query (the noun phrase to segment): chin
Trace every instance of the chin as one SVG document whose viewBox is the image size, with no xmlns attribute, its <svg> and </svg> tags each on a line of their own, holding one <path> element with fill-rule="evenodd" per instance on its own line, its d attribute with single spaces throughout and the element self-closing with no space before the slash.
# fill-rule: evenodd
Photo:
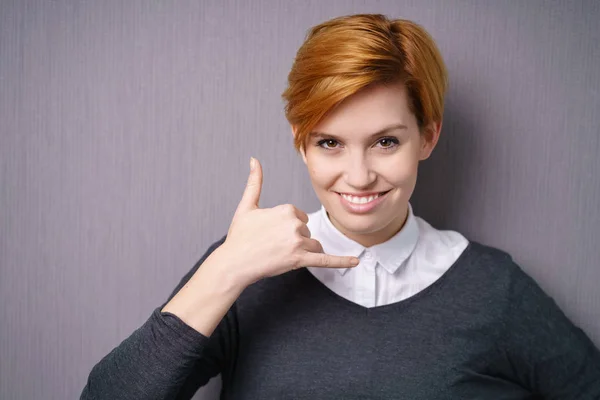
<svg viewBox="0 0 600 400">
<path fill-rule="evenodd" d="M 380 231 L 386 227 L 390 220 L 387 218 L 378 218 L 374 216 L 361 216 L 345 215 L 340 218 L 336 218 L 339 224 L 344 227 L 345 230 L 356 234 L 372 234 Z"/>
<path fill-rule="evenodd" d="M 369 234 L 377 232 L 385 228 L 394 217 L 384 210 L 379 210 L 373 213 L 360 215 L 348 213 L 347 211 L 338 205 L 332 207 L 331 205 L 325 207 L 329 215 L 329 218 L 335 220 L 340 227 L 348 233 L 361 234 Z"/>
</svg>

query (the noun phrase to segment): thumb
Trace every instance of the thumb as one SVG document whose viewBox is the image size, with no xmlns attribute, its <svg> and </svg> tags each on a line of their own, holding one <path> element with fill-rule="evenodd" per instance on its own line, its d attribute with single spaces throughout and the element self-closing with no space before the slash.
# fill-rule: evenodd
<svg viewBox="0 0 600 400">
<path fill-rule="evenodd" d="M 236 211 L 236 214 L 252 210 L 258 208 L 262 186 L 263 177 L 262 172 L 262 167 L 259 161 L 252 157 L 250 162 L 251 168 L 246 187 L 241 200 Z"/>
</svg>

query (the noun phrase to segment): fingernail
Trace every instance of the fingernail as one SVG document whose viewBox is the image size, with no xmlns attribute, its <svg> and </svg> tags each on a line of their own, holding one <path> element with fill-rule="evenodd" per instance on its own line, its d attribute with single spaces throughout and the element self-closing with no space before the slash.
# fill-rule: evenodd
<svg viewBox="0 0 600 400">
<path fill-rule="evenodd" d="M 352 265 L 357 266 L 360 262 L 361 261 L 357 258 L 353 258 L 351 262 Z"/>
<path fill-rule="evenodd" d="M 250 167 L 251 171 L 254 170 L 256 163 L 255 164 L 255 160 L 252 156 L 250 159 Z"/>
</svg>

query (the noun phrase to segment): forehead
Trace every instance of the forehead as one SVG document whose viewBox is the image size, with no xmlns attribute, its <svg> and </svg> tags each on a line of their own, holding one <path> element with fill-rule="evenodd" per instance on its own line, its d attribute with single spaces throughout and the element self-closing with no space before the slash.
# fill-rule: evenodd
<svg viewBox="0 0 600 400">
<path fill-rule="evenodd" d="M 323 132 L 337 136 L 350 135 L 369 135 L 391 125 L 402 124 L 411 128 L 416 126 L 416 119 L 409 109 L 406 90 L 403 84 L 394 84 L 392 85 L 379 85 L 367 88 L 347 98 L 327 114 L 315 127 L 313 131 Z"/>
</svg>

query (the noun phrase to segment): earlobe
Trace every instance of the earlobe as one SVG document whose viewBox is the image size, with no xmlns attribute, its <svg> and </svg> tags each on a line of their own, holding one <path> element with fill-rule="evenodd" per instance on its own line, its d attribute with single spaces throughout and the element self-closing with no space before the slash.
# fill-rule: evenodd
<svg viewBox="0 0 600 400">
<path fill-rule="evenodd" d="M 424 161 L 424 160 L 428 159 L 431 154 L 431 148 L 427 145 L 427 141 L 426 144 L 426 145 L 421 148 L 420 161 Z"/>
<path fill-rule="evenodd" d="M 420 159 L 421 161 L 425 160 L 429 158 L 439 139 L 440 134 L 441 130 L 442 123 L 441 121 L 438 123 L 432 122 L 429 126 L 424 129 L 421 135 L 421 150 Z"/>
</svg>

